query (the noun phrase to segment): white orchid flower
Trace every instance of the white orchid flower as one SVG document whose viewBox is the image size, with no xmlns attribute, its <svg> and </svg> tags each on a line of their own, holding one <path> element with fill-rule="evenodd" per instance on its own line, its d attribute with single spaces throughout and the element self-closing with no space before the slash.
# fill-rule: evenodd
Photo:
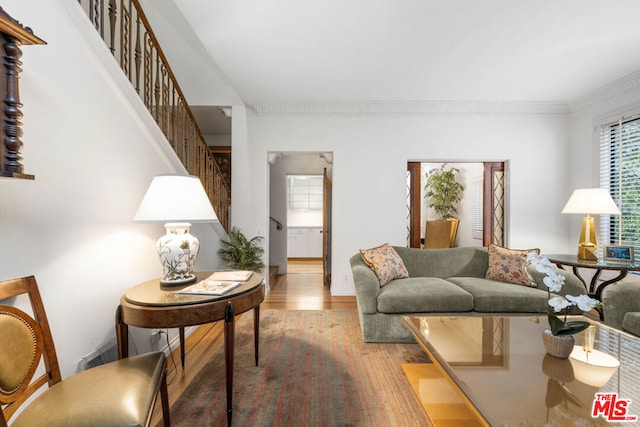
<svg viewBox="0 0 640 427">
<path fill-rule="evenodd" d="M 548 272 L 546 277 L 543 279 L 543 283 L 548 287 L 551 292 L 559 292 L 564 284 L 565 277 L 561 275 L 556 273 L 555 270 L 552 272 Z"/>
<path fill-rule="evenodd" d="M 589 311 L 599 305 L 599 301 L 590 297 L 584 294 L 579 296 L 566 295 L 566 298 L 574 304 L 575 304 L 583 311 Z"/>
<path fill-rule="evenodd" d="M 553 297 L 548 300 L 548 304 L 553 308 L 556 313 L 574 304 L 571 302 L 561 297 L 557 296 Z"/>
<path fill-rule="evenodd" d="M 528 263 L 539 263 L 543 257 L 536 252 L 532 251 L 527 253 L 526 259 Z"/>
</svg>

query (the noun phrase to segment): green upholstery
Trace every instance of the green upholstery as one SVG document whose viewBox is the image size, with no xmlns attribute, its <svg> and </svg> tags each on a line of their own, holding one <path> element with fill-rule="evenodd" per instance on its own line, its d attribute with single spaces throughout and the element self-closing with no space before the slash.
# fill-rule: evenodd
<svg viewBox="0 0 640 427">
<path fill-rule="evenodd" d="M 603 305 L 605 323 L 618 329 L 624 330 L 635 335 L 640 336 L 640 282 L 630 281 L 623 281 L 608 286 L 604 292 Z"/>
<path fill-rule="evenodd" d="M 16 417 L 11 426 L 20 427 L 44 426 L 51 427 L 72 427 L 89 426 L 96 427 L 119 426 L 144 427 L 151 415 L 151 410 L 158 390 L 148 385 L 159 384 L 165 369 L 165 356 L 161 351 L 147 354 L 130 357 L 83 371 L 60 382 L 45 391 Z"/>
<path fill-rule="evenodd" d="M 383 287 L 377 299 L 378 303 L 378 311 L 387 314 L 414 312 L 430 312 L 439 313 L 472 311 L 474 307 L 474 296 L 449 281 L 434 277 L 422 277 L 417 278 L 397 279 Z"/>
<path fill-rule="evenodd" d="M 640 336 L 640 312 L 627 312 L 624 316 L 622 324 L 622 329 L 635 335 Z"/>
<path fill-rule="evenodd" d="M 393 246 L 402 259 L 409 274 L 409 278 L 393 280 L 381 288 L 376 276 L 364 262 L 359 253 L 351 257 L 350 262 L 355 285 L 357 304 L 364 342 L 413 342 L 413 338 L 401 321 L 401 317 L 408 314 L 423 315 L 457 315 L 508 314 L 534 314 L 545 313 L 548 308 L 548 292 L 543 282 L 544 274 L 536 271 L 532 266 L 527 268 L 536 284 L 535 288 L 485 279 L 488 263 L 488 254 L 486 248 L 474 247 L 462 247 L 443 249 L 421 249 Z M 566 280 L 560 294 L 580 295 L 585 293 L 585 288 L 579 278 L 567 271 L 559 270 Z M 574 313 L 581 313 L 576 307 L 572 307 Z"/>
<path fill-rule="evenodd" d="M 410 277 L 437 277 L 441 278 L 456 277 L 479 277 L 484 278 L 488 267 L 488 254 L 485 248 L 463 247 L 459 247 L 447 249 L 419 249 L 394 246 L 395 250 L 403 260 L 408 271 Z"/>
<path fill-rule="evenodd" d="M 453 277 L 448 279 L 466 291 L 473 295 L 474 307 L 474 311 L 485 313 L 542 313 L 546 311 L 548 306 L 548 295 L 546 291 L 521 285 L 516 285 L 492 280 L 463 277 Z"/>
</svg>

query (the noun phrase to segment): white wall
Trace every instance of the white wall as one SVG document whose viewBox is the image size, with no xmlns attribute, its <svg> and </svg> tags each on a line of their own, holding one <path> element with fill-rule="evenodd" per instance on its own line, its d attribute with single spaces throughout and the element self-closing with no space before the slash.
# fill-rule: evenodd
<svg viewBox="0 0 640 427">
<path fill-rule="evenodd" d="M 234 181 L 238 156 L 246 159 L 249 170 L 243 175 L 254 196 L 250 200 L 234 198 L 234 211 L 251 212 L 245 219 L 256 229 L 268 227 L 268 188 L 264 185 L 268 179 L 267 153 L 281 151 L 333 151 L 333 272 L 332 295 L 353 295 L 354 291 L 348 259 L 361 248 L 371 247 L 387 242 L 398 245 L 406 245 L 406 164 L 409 159 L 458 160 L 462 161 L 503 160 L 509 162 L 510 170 L 509 245 L 516 247 L 539 247 L 548 252 L 566 252 L 570 247 L 566 239 L 567 219 L 559 213 L 565 201 L 568 172 L 566 166 L 569 138 L 567 115 L 544 114 L 418 114 L 401 116 L 393 115 L 288 115 L 265 114 L 259 116 L 249 110 L 247 114 L 248 128 L 247 155 L 234 151 Z"/>
<path fill-rule="evenodd" d="M 183 170 L 174 156 L 168 155 L 168 145 L 148 114 L 139 115 L 141 102 L 135 102 L 135 92 L 125 84 L 121 72 L 112 77 L 108 70 L 119 69 L 104 46 L 96 52 L 93 42 L 102 43 L 75 1 L 6 0 L 2 3 L 5 10 L 49 43 L 45 46 L 24 46 L 20 87 L 24 118 L 24 159 L 25 171 L 36 175 L 35 181 L 0 179 L 0 231 L 4 244 L 0 246 L 0 280 L 30 275 L 36 275 L 48 314 L 64 378 L 75 371 L 79 358 L 115 336 L 114 314 L 120 298 L 130 286 L 160 276 L 161 268 L 153 247 L 157 238 L 164 232 L 162 225 L 133 224 L 132 218 L 153 175 Z M 192 230 L 201 240 L 201 253 L 197 263 L 198 270 L 219 267 L 216 251 L 220 241 L 212 225 L 195 224 Z M 134 328 L 134 348 L 144 352 L 149 346 L 149 336 Z"/>
</svg>

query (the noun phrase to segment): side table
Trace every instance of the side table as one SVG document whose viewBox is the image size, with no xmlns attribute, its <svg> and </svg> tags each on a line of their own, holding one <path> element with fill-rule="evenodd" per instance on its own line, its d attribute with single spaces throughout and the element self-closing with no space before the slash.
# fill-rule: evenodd
<svg viewBox="0 0 640 427">
<path fill-rule="evenodd" d="M 549 255 L 545 255 L 550 261 L 558 266 L 561 270 L 566 266 L 572 267 L 572 271 L 582 282 L 589 295 L 599 301 L 602 301 L 602 296 L 605 289 L 609 286 L 618 282 L 627 276 L 629 271 L 640 271 L 640 263 L 636 262 L 631 263 L 617 262 L 609 262 L 602 259 L 595 261 L 578 259 L 576 255 L 560 254 L 553 254 Z M 597 282 L 603 271 L 614 271 L 619 272 L 617 276 L 611 279 L 604 281 L 598 286 Z M 588 286 L 578 269 L 583 268 L 596 270 Z M 600 316 L 600 320 L 603 320 L 603 314 L 602 310 L 598 310 Z"/>
<path fill-rule="evenodd" d="M 128 357 L 128 327 L 133 326 L 145 328 L 180 328 L 181 359 L 184 363 L 184 327 L 225 320 L 224 336 L 227 406 L 227 420 L 230 427 L 232 420 L 232 404 L 235 320 L 235 315 L 252 310 L 254 318 L 254 334 L 255 362 L 257 367 L 259 356 L 259 327 L 260 307 L 265 295 L 265 286 L 261 275 L 253 273 L 249 280 L 222 296 L 180 294 L 179 290 L 189 285 L 171 287 L 161 286 L 159 278 L 142 283 L 130 289 L 122 296 L 116 312 L 116 330 L 119 358 Z M 195 273 L 198 281 L 205 279 L 212 271 Z"/>
</svg>

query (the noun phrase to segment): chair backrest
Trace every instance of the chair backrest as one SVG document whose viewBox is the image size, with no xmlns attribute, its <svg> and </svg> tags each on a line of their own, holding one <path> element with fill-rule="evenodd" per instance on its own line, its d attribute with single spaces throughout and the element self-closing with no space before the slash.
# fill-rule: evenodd
<svg viewBox="0 0 640 427">
<path fill-rule="evenodd" d="M 0 426 L 6 426 L 7 422 L 20 406 L 34 393 L 47 383 L 50 387 L 61 380 L 61 375 L 52 337 L 45 311 L 35 277 L 27 277 L 0 282 L 0 402 L 2 409 L 0 419 Z M 15 307 L 2 304 L 7 298 L 22 295 L 28 296 L 32 311 L 31 315 Z M 44 366 L 45 373 L 40 374 L 39 366 Z"/>
<path fill-rule="evenodd" d="M 424 247 L 425 249 L 444 248 L 454 248 L 457 235 L 459 220 L 451 218 L 453 219 L 426 221 Z"/>
</svg>

